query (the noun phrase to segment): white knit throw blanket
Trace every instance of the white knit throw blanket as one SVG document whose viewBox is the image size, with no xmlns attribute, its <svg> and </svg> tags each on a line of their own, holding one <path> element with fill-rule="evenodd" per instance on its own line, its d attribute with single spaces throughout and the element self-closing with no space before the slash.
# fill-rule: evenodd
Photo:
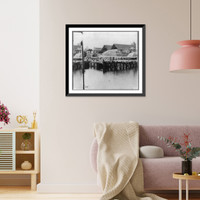
<svg viewBox="0 0 200 200">
<path fill-rule="evenodd" d="M 98 143 L 98 147 L 97 162 L 98 173 L 101 183 L 103 191 L 102 197 L 99 199 L 104 200 L 109 200 L 113 199 L 124 200 L 165 200 L 153 194 L 144 193 L 143 172 L 142 163 L 139 158 L 139 127 L 137 123 L 133 122 L 128 123 L 112 123 L 108 124 L 102 123 L 95 124 L 95 135 Z"/>
</svg>

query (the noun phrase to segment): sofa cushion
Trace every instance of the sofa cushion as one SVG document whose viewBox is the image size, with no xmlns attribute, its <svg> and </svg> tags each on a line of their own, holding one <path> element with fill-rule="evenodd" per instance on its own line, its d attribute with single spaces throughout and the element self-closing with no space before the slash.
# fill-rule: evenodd
<svg viewBox="0 0 200 200">
<path fill-rule="evenodd" d="M 141 146 L 139 152 L 140 150 L 140 157 L 143 158 L 160 158 L 164 157 L 164 153 L 162 148 L 157 146 Z"/>
<path fill-rule="evenodd" d="M 145 190 L 167 190 L 178 189 L 178 180 L 172 178 L 174 172 L 175 173 L 181 173 L 181 161 L 183 161 L 184 160 L 179 157 L 162 157 L 164 158 L 149 159 L 141 158 L 143 164 L 144 178 L 144 184 Z M 196 171 L 199 172 L 200 170 L 200 157 L 197 158 L 192 160 L 192 171 Z M 196 189 L 200 188 L 200 181 L 191 181 L 190 180 L 189 185 L 191 189 Z M 183 188 L 185 188 L 185 184 L 183 184 Z"/>
</svg>

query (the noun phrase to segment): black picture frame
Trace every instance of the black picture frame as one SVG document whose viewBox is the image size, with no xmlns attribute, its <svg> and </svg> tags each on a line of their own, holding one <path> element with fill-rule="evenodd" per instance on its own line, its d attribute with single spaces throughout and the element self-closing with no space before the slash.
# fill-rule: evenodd
<svg viewBox="0 0 200 200">
<path fill-rule="evenodd" d="M 66 24 L 65 27 L 65 50 L 66 48 L 65 57 L 66 64 L 65 69 L 65 81 L 66 79 L 65 88 L 65 96 L 145 96 L 146 92 L 146 73 L 145 75 L 146 67 L 146 25 L 144 24 L 104 24 Z M 87 61 L 87 67 L 91 65 L 100 63 L 100 68 L 99 70 L 97 65 L 98 75 L 103 70 L 102 74 L 106 69 L 106 73 L 111 77 L 110 79 L 112 80 L 112 72 L 115 76 L 121 76 L 117 74 L 125 73 L 129 70 L 132 70 L 136 65 L 138 72 L 138 80 L 137 88 L 131 89 L 122 88 L 116 89 L 95 89 L 97 88 L 89 89 L 85 89 L 85 74 L 87 71 L 85 58 L 86 50 L 83 49 L 83 45 L 84 41 L 90 41 L 87 35 L 86 39 L 81 39 L 80 45 L 76 45 L 73 38 L 75 34 L 86 35 L 92 34 L 97 31 L 97 35 L 107 32 L 113 32 L 117 34 L 120 33 L 124 34 L 127 32 L 133 33 L 137 32 L 137 45 L 134 46 L 135 49 L 133 51 L 137 52 L 135 57 L 128 58 L 129 55 L 126 57 L 119 53 L 125 53 L 121 51 L 126 51 L 126 49 L 121 49 L 120 45 L 116 46 L 111 45 L 111 49 L 106 52 L 102 49 L 98 52 L 103 52 L 102 54 L 98 53 L 94 58 L 94 48 L 90 50 L 93 54 L 90 58 L 86 58 L 90 61 Z M 127 68 L 129 64 L 124 64 L 126 71 L 121 70 L 121 72 L 113 70 L 111 69 L 117 69 L 115 68 L 106 67 L 112 63 L 119 66 L 126 62 L 131 64 L 129 65 L 134 67 Z M 74 80 L 77 73 L 82 76 L 82 88 L 75 88 L 76 83 Z M 110 53 L 116 53 L 112 58 L 106 57 L 104 56 Z M 98 60 L 98 56 L 101 57 L 99 62 Z M 129 61 L 132 59 L 138 59 L 133 61 Z M 97 57 L 97 61 L 93 59 Z M 126 74 L 124 79 L 126 82 Z M 118 53 L 119 56 L 114 56 Z M 78 77 L 76 79 L 79 83 Z M 105 61 L 104 59 L 109 59 Z M 96 73 L 97 71 L 92 71 Z M 96 80 L 98 80 L 98 76 Z"/>
</svg>

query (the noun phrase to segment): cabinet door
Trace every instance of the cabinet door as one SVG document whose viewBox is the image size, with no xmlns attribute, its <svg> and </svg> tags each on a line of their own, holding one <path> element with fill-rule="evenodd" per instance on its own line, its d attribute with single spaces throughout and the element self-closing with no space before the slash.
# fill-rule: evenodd
<svg viewBox="0 0 200 200">
<path fill-rule="evenodd" d="M 16 170 L 15 165 L 15 132 L 0 132 L 0 171 L 9 171 Z"/>
</svg>

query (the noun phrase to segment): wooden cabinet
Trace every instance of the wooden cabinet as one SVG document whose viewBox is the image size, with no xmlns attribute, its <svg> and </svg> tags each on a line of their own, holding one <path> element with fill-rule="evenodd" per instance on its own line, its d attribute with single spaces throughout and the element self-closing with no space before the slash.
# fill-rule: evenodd
<svg viewBox="0 0 200 200">
<path fill-rule="evenodd" d="M 31 188 L 32 190 L 36 190 L 37 179 L 37 175 L 38 175 L 40 171 L 39 162 L 39 134 L 38 130 L 34 129 L 15 129 L 11 130 L 0 130 L 0 174 L 30 174 L 31 176 Z M 31 148 L 28 150 L 22 150 L 21 147 L 23 140 L 22 135 L 25 133 L 30 133 L 31 135 L 30 144 L 31 142 Z M 24 161 L 28 161 L 32 164 L 32 168 L 29 170 L 25 170 L 21 169 L 21 165 Z"/>
</svg>

